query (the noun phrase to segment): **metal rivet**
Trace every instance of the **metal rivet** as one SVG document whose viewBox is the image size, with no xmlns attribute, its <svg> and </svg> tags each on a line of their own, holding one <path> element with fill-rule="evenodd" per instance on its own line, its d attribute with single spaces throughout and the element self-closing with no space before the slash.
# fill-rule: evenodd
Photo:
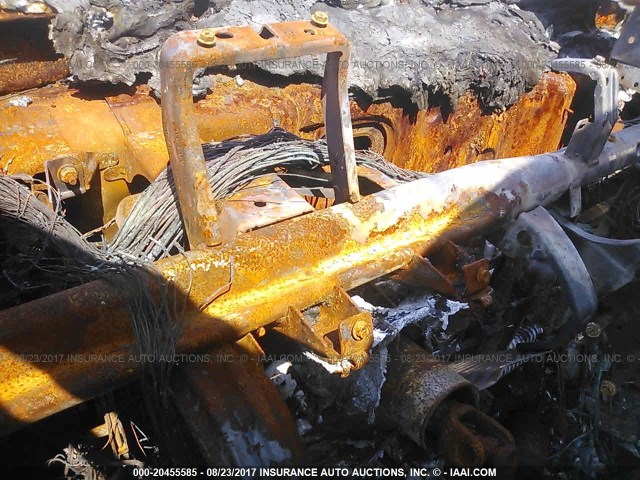
<svg viewBox="0 0 640 480">
<path fill-rule="evenodd" d="M 617 389 L 616 385 L 612 382 L 608 380 L 604 380 L 601 384 L 600 389 L 601 394 L 606 397 L 611 397 L 617 394 Z"/>
<path fill-rule="evenodd" d="M 315 26 L 322 28 L 326 27 L 328 24 L 328 15 L 326 12 L 322 11 L 318 11 L 314 12 L 312 16 L 311 21 Z"/>
<path fill-rule="evenodd" d="M 205 29 L 200 32 L 197 40 L 198 44 L 204 47 L 210 47 L 215 46 L 216 42 L 216 37 L 214 31 L 210 29 Z"/>
</svg>

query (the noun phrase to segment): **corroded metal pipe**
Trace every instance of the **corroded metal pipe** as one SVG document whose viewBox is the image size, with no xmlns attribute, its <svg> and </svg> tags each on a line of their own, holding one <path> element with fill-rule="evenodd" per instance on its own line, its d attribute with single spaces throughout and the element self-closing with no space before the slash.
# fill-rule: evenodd
<svg viewBox="0 0 640 480">
<path fill-rule="evenodd" d="M 430 428 L 441 419 L 433 418 L 440 405 L 447 400 L 456 399 L 468 404 L 477 405 L 477 392 L 470 382 L 427 353 L 428 352 L 409 340 L 399 336 L 389 348 L 390 360 L 387 365 L 386 379 L 382 389 L 380 410 L 386 423 L 394 425 L 424 449 L 429 443 L 428 438 Z"/>
<path fill-rule="evenodd" d="M 639 127 L 631 127 L 615 134 L 607 144 L 596 165 L 591 166 L 558 153 L 477 163 L 431 176 L 367 196 L 355 204 L 342 204 L 240 235 L 213 249 L 194 251 L 158 262 L 157 283 L 168 278 L 187 301 L 183 315 L 184 329 L 177 346 L 179 352 L 193 351 L 236 340 L 245 334 L 282 318 L 290 306 L 302 310 L 319 303 L 337 285 L 349 290 L 407 265 L 416 253 L 423 254 L 449 240 L 458 240 L 489 231 L 521 213 L 556 200 L 568 189 L 600 178 L 638 160 Z M 140 368 L 139 362 L 114 357 L 135 352 L 126 303 L 120 294 L 127 286 L 116 287 L 104 281 L 96 281 L 0 312 L 0 431 L 8 431 L 45 417 L 131 380 Z M 104 355 L 95 361 L 72 361 L 73 355 Z M 212 292 L 226 292 L 211 301 Z"/>
</svg>

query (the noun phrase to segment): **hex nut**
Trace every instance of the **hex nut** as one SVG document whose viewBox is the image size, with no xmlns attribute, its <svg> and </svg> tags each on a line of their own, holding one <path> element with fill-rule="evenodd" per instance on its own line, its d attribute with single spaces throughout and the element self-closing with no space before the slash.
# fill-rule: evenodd
<svg viewBox="0 0 640 480">
<path fill-rule="evenodd" d="M 78 184 L 78 172 L 75 166 L 71 164 L 68 164 L 61 166 L 57 173 L 59 179 L 66 184 L 74 186 Z"/>
<path fill-rule="evenodd" d="M 200 46 L 207 47 L 212 47 L 216 45 L 216 37 L 214 31 L 210 29 L 205 29 L 200 32 L 198 37 L 197 42 Z"/>
<path fill-rule="evenodd" d="M 311 20 L 312 24 L 320 28 L 325 28 L 328 24 L 328 15 L 326 12 L 322 11 L 317 11 L 313 13 Z"/>
</svg>

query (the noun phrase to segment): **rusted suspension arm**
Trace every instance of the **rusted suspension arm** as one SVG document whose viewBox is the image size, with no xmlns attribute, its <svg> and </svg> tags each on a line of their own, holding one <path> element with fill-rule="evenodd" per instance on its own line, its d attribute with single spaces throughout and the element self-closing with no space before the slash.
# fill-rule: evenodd
<svg viewBox="0 0 640 480">
<path fill-rule="evenodd" d="M 342 204 L 237 236 L 219 247 L 186 253 L 158 263 L 158 283 L 168 278 L 188 301 L 183 315 L 185 328 L 177 344 L 180 352 L 194 351 L 231 341 L 285 316 L 289 307 L 303 310 L 318 303 L 337 286 L 349 290 L 405 266 L 416 253 L 423 254 L 439 244 L 486 232 L 521 213 L 559 198 L 567 189 L 600 178 L 638 160 L 639 126 L 620 131 L 608 142 L 597 163 L 592 166 L 559 153 L 478 163 L 451 170 L 365 197 L 358 204 Z M 119 289 L 104 281 L 97 281 L 0 312 L 0 432 L 6 432 L 70 407 L 135 378 L 141 363 L 126 358 L 135 351 L 127 310 Z M 91 360 L 90 355 L 111 356 L 93 361 L 72 361 L 74 355 Z"/>
</svg>

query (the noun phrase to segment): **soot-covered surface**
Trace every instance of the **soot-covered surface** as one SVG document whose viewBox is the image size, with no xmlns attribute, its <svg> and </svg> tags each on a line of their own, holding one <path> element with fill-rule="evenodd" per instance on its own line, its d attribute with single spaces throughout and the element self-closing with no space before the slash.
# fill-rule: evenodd
<svg viewBox="0 0 640 480">
<path fill-rule="evenodd" d="M 200 0 L 165 2 L 158 0 L 46 0 L 47 4 L 58 13 L 53 21 L 50 35 L 57 51 L 70 59 L 71 71 L 77 80 L 133 84 L 141 73 L 150 75 L 150 84 L 158 86 L 157 54 L 164 40 L 173 33 L 184 29 L 233 25 L 260 25 L 266 23 L 308 18 L 318 9 L 327 10 L 331 22 L 352 40 L 353 47 L 351 84 L 374 97 L 380 89 L 398 86 L 410 92 L 419 107 L 427 104 L 429 94 L 438 93 L 455 101 L 465 90 L 473 89 L 487 108 L 499 108 L 512 104 L 527 89 L 536 83 L 545 64 L 556 55 L 544 27 L 536 15 L 509 1 L 469 0 L 430 0 L 349 2 L 306 0 L 246 0 L 204 1 Z M 322 66 L 318 62 L 276 63 L 263 66 L 272 73 L 322 75 Z M 35 3 L 24 0 L 3 0 L 2 6 L 24 10 L 33 9 Z"/>
</svg>

